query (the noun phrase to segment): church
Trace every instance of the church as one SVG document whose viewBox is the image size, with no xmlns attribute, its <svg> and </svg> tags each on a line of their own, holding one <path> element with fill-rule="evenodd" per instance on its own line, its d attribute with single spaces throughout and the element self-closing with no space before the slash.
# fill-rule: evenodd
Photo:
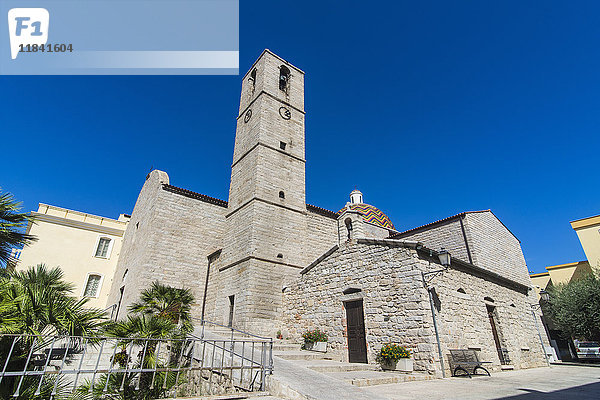
<svg viewBox="0 0 600 400">
<path fill-rule="evenodd" d="M 481 359 L 492 361 L 494 369 L 545 366 L 542 339 L 538 329 L 539 317 L 531 309 L 535 299 L 519 240 L 490 210 L 466 212 L 400 233 L 381 210 L 364 202 L 362 193 L 355 189 L 348 200 L 340 199 L 341 210 L 336 212 L 305 203 L 305 133 L 304 72 L 266 49 L 242 79 L 228 200 L 217 199 L 172 185 L 166 172 L 155 170 L 148 174 L 125 230 L 107 305 L 115 305 L 118 318 L 125 318 L 128 306 L 155 280 L 174 286 L 191 288 L 195 297 L 193 317 L 272 337 L 280 330 L 285 338 L 300 340 L 303 331 L 319 328 L 329 335 L 329 348 L 347 362 L 375 362 L 375 355 L 384 343 L 394 342 L 411 348 L 416 370 L 439 373 L 441 368 L 448 368 L 447 354 L 451 348 L 478 349 Z"/>
</svg>

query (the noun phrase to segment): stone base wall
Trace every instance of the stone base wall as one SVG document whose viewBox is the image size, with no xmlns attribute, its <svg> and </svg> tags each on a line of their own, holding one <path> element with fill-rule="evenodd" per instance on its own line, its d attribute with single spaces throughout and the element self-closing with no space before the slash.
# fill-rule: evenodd
<svg viewBox="0 0 600 400">
<path fill-rule="evenodd" d="M 225 325 L 229 322 L 230 305 L 229 296 L 234 296 L 234 304 L 233 327 L 250 333 L 274 337 L 280 325 L 283 312 L 282 290 L 293 282 L 299 274 L 299 269 L 255 259 L 249 259 L 220 271 L 221 263 L 216 263 L 211 273 L 211 281 L 209 286 L 206 316 L 207 320 Z"/>
<path fill-rule="evenodd" d="M 377 352 L 383 344 L 391 341 L 412 349 L 416 370 L 440 374 L 440 365 L 428 293 L 423 284 L 421 273 L 441 267 L 436 261 L 416 250 L 397 244 L 382 245 L 352 242 L 341 245 L 339 249 L 301 276 L 299 280 L 284 296 L 285 305 L 282 334 L 300 341 L 303 331 L 319 328 L 329 334 L 329 348 L 348 360 L 346 321 L 344 301 L 363 299 L 366 337 L 369 363 L 374 363 Z M 530 306 L 531 298 L 523 292 L 462 270 L 452 268 L 431 280 L 430 285 L 435 286 L 438 326 L 446 370 L 449 374 L 448 352 L 454 348 L 478 348 L 482 360 L 492 361 L 492 369 L 500 369 L 500 364 L 484 298 L 492 298 L 497 314 L 497 322 L 501 337 L 515 368 L 525 368 L 546 365 Z M 343 294 L 344 290 L 349 288 L 360 289 L 359 293 Z"/>
</svg>

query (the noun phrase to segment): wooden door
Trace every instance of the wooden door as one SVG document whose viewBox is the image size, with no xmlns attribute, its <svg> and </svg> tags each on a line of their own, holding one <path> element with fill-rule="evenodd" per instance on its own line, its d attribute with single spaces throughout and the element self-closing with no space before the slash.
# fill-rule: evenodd
<svg viewBox="0 0 600 400">
<path fill-rule="evenodd" d="M 363 304 L 362 300 L 358 300 L 345 303 L 347 324 L 348 351 L 349 357 L 349 362 L 354 363 L 367 363 L 367 353 L 364 321 Z"/>
</svg>

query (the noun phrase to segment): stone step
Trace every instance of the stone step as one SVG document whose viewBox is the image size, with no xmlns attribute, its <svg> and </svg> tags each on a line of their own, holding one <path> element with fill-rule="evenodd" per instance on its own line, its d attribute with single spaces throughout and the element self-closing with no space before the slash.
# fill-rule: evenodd
<svg viewBox="0 0 600 400">
<path fill-rule="evenodd" d="M 298 361 L 289 361 L 278 357 L 274 357 L 274 373 L 268 381 L 270 394 L 291 400 L 386 400 L 385 398 L 376 394 L 367 392 L 363 389 L 359 387 L 342 380 L 337 379 L 326 374 L 312 370 L 301 365 L 302 363 Z"/>
<path fill-rule="evenodd" d="M 293 343 L 288 343 L 274 342 L 273 346 L 273 350 L 279 351 L 296 350 L 300 350 L 301 348 L 301 344 Z"/>
<path fill-rule="evenodd" d="M 414 381 L 420 381 L 436 379 L 435 376 L 423 373 L 404 373 L 389 371 L 385 372 L 381 371 L 348 371 L 346 372 L 338 372 L 328 373 L 326 374 L 340 380 L 350 383 L 355 386 L 362 387 L 379 385 L 400 383 Z"/>
<path fill-rule="evenodd" d="M 267 392 L 253 392 L 249 393 L 243 393 L 214 395 L 198 396 L 179 398 L 177 399 L 186 400 L 246 400 L 244 399 L 253 400 L 279 400 L 282 398 L 272 396 Z M 162 400 L 172 400 L 172 398 L 167 399 L 159 399 Z"/>
<path fill-rule="evenodd" d="M 375 371 L 378 367 L 373 365 L 363 364 L 359 364 L 339 363 L 339 365 L 310 365 L 307 367 L 315 371 L 326 373 L 342 372 L 361 371 Z"/>
<path fill-rule="evenodd" d="M 333 372 L 360 371 L 375 371 L 379 369 L 377 365 L 358 363 L 350 363 L 333 360 L 296 360 L 295 364 L 315 371 L 324 373 Z"/>
<path fill-rule="evenodd" d="M 317 352 L 302 350 L 289 350 L 285 351 L 274 351 L 273 355 L 281 358 L 285 360 L 334 360 L 339 361 L 339 357 L 329 353 L 325 353 Z"/>
</svg>

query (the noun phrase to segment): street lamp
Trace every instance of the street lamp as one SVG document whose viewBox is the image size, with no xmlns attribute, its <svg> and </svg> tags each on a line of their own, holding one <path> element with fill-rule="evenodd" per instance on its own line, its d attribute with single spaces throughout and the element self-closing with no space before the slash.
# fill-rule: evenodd
<svg viewBox="0 0 600 400">
<path fill-rule="evenodd" d="M 548 292 L 546 290 L 542 289 L 539 293 L 541 300 L 545 301 L 543 302 L 548 302 L 550 298 L 550 296 Z"/>
<path fill-rule="evenodd" d="M 442 248 L 440 252 L 438 252 L 438 257 L 441 264 L 443 266 L 446 268 L 450 267 L 451 261 L 451 257 L 449 252 L 443 248 Z"/>
</svg>

